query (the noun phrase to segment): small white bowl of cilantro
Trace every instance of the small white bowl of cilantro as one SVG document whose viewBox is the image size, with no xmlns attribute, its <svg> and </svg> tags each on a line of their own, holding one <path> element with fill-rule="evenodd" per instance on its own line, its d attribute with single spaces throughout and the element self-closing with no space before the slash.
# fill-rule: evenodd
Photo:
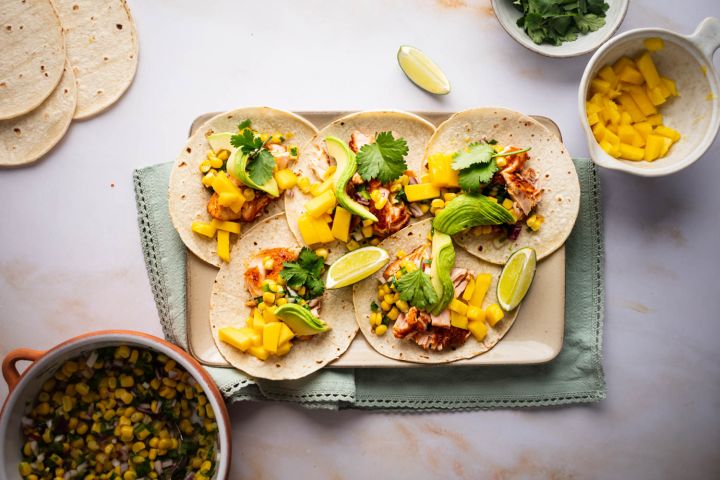
<svg viewBox="0 0 720 480">
<path fill-rule="evenodd" d="M 492 6 L 498 20 L 507 33 L 526 48 L 549 57 L 571 57 L 585 54 L 595 50 L 611 37 L 621 24 L 627 11 L 629 0 L 492 0 Z"/>
</svg>

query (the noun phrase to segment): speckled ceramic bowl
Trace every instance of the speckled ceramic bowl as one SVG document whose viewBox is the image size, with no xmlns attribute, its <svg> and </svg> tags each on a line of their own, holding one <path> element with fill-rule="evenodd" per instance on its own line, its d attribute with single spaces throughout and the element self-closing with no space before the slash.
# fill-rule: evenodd
<svg viewBox="0 0 720 480">
<path fill-rule="evenodd" d="M 23 348 L 12 351 L 2 361 L 2 371 L 9 388 L 9 394 L 0 413 L 0 478 L 9 479 L 18 478 L 18 465 L 21 460 L 21 447 L 22 443 L 21 422 L 27 404 L 33 400 L 44 382 L 51 377 L 64 362 L 79 355 L 83 352 L 109 346 L 126 345 L 165 354 L 187 370 L 202 387 L 214 411 L 218 427 L 218 449 L 219 457 L 214 480 L 222 480 L 227 478 L 230 466 L 231 440 L 229 419 L 227 410 L 220 392 L 212 379 L 199 363 L 184 351 L 164 340 L 150 335 L 138 332 L 113 330 L 94 332 L 75 337 L 47 351 L 39 351 Z M 21 375 L 16 368 L 16 363 L 23 360 L 33 362 Z"/>
<path fill-rule="evenodd" d="M 512 0 L 492 0 L 492 7 L 496 17 L 503 28 L 510 36 L 527 49 L 549 57 L 573 57 L 589 53 L 596 49 L 609 39 L 619 27 L 624 19 L 628 8 L 629 0 L 606 0 L 609 5 L 609 9 L 606 13 L 605 25 L 596 31 L 581 35 L 574 41 L 564 43 L 558 46 L 546 44 L 536 45 L 524 30 L 517 25 L 517 21 L 523 14 L 514 6 Z"/>
<path fill-rule="evenodd" d="M 579 111 L 583 128 L 586 134 L 591 157 L 597 165 L 643 176 L 662 176 L 681 170 L 696 161 L 711 146 L 720 126 L 720 81 L 712 63 L 712 55 L 720 46 L 720 18 L 705 18 L 692 35 L 686 36 L 663 29 L 638 29 L 629 31 L 615 37 L 596 52 L 585 69 L 578 92 Z M 682 136 L 665 157 L 651 162 L 616 159 L 605 152 L 595 140 L 586 115 L 586 101 L 590 82 L 602 67 L 613 63 L 623 56 L 635 57 L 644 49 L 643 40 L 654 37 L 664 39 L 664 49 L 651 54 L 660 74 L 675 81 L 680 97 L 671 98 L 659 108 L 666 125 L 680 132 Z"/>
</svg>

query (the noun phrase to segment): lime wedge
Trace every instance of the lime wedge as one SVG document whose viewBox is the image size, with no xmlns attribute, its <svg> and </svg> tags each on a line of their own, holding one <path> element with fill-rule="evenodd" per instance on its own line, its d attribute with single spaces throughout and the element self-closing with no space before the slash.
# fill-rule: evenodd
<svg viewBox="0 0 720 480">
<path fill-rule="evenodd" d="M 417 48 L 405 45 L 399 48 L 397 55 L 398 62 L 401 68 L 408 78 L 419 87 L 432 94 L 443 95 L 450 93 L 450 85 L 448 79 L 439 67 L 430 58 Z"/>
<path fill-rule="evenodd" d="M 350 252 L 341 257 L 332 264 L 328 271 L 326 282 L 326 288 L 329 289 L 341 288 L 355 283 L 368 277 L 387 264 L 389 257 L 387 251 L 381 248 L 373 246 L 368 246 Z"/>
<path fill-rule="evenodd" d="M 524 298 L 532 283 L 536 269 L 536 254 L 535 250 L 529 247 L 525 247 L 518 250 L 512 254 L 504 266 L 499 279 L 497 293 L 498 302 L 504 311 L 510 311 L 516 308 Z"/>
</svg>

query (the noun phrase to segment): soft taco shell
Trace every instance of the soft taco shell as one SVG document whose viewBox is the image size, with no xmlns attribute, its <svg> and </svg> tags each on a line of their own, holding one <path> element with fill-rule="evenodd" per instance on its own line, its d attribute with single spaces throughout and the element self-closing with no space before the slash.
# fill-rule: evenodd
<svg viewBox="0 0 720 480">
<path fill-rule="evenodd" d="M 71 122 L 75 108 L 77 95 L 75 79 L 71 69 L 68 65 L 60 82 L 54 91 L 40 106 L 24 115 L 10 119 L 0 121 L 0 167 L 20 166 L 36 161 L 57 144 L 63 137 Z"/>
<path fill-rule="evenodd" d="M 285 380 L 301 378 L 321 368 L 341 355 L 346 351 L 356 334 L 357 326 L 352 314 L 352 291 L 347 288 L 325 293 L 320 311 L 320 318 L 330 325 L 331 329 L 306 341 L 293 340 L 294 345 L 288 354 L 282 357 L 271 357 L 265 361 L 261 361 L 218 340 L 218 329 L 227 326 L 243 327 L 251 309 L 244 304 L 252 298 L 245 286 L 243 277 L 249 258 L 260 250 L 279 247 L 300 249 L 299 243 L 294 239 L 283 214 L 279 214 L 265 220 L 257 225 L 235 244 L 231 254 L 233 261 L 221 267 L 211 291 L 210 318 L 212 334 L 218 348 L 225 359 L 234 367 L 253 377 L 274 380 Z"/>
<path fill-rule="evenodd" d="M 0 17 L 2 25 L 0 35 L 0 119 L 14 118 L 29 112 L 39 106 L 53 91 L 61 80 L 65 62 L 65 48 L 62 30 L 58 16 L 50 0 L 5 0 L 0 3 Z"/>
<path fill-rule="evenodd" d="M 199 166 L 211 148 L 205 136 L 219 132 L 236 131 L 239 123 L 246 119 L 250 119 L 254 128 L 262 132 L 291 132 L 295 135 L 288 143 L 296 145 L 301 149 L 317 131 L 313 125 L 301 117 L 286 111 L 265 107 L 249 107 L 235 110 L 220 114 L 208 120 L 190 137 L 180 153 L 171 172 L 169 187 L 169 208 L 172 222 L 186 246 L 201 259 L 216 266 L 220 266 L 221 262 L 217 255 L 217 241 L 191 232 L 192 221 L 210 222 L 211 218 L 207 211 L 207 206 L 212 193 L 202 185 Z M 243 232 L 265 218 L 283 211 L 283 199 L 279 199 L 268 206 L 264 215 L 260 215 L 256 221 L 249 223 L 242 223 Z M 295 166 L 289 165 L 294 170 Z"/>
<path fill-rule="evenodd" d="M 459 348 L 440 351 L 424 350 L 412 341 L 396 338 L 392 332 L 392 323 L 383 336 L 378 336 L 372 332 L 369 320 L 371 302 L 377 299 L 377 288 L 384 272 L 384 268 L 371 277 L 353 286 L 353 297 L 356 319 L 365 338 L 375 350 L 386 357 L 410 362 L 438 364 L 471 358 L 490 350 L 508 332 L 517 316 L 519 308 L 505 313 L 505 317 L 493 327 L 488 326 L 488 333 L 483 341 L 479 342 L 472 336 Z M 381 242 L 379 246 L 387 250 L 391 259 L 395 259 L 398 250 L 411 251 L 427 241 L 427 236 L 431 233 L 432 219 L 427 219 L 407 227 Z M 475 275 L 481 273 L 489 273 L 494 276 L 488 291 L 482 307 L 495 303 L 497 282 L 501 270 L 499 266 L 485 262 L 469 254 L 460 248 L 455 248 L 456 258 L 455 267 L 465 268 Z"/>
<path fill-rule="evenodd" d="M 135 26 L 126 0 L 112 0 L 100 2 L 96 0 L 53 0 L 65 32 L 67 55 L 76 76 L 78 85 L 78 100 L 74 119 L 84 119 L 100 113 L 116 102 L 128 88 L 132 82 L 136 72 L 138 60 L 138 41 Z"/>
<path fill-rule="evenodd" d="M 512 252 L 523 247 L 533 247 L 536 251 L 538 260 L 550 255 L 563 244 L 571 232 L 579 210 L 580 198 L 579 180 L 572 160 L 565 146 L 559 138 L 533 118 L 514 111 L 498 107 L 485 107 L 456 113 L 440 125 L 428 144 L 426 158 L 435 153 L 457 152 L 474 141 L 495 139 L 500 145 L 511 145 L 521 148 L 531 147 L 527 164 L 535 170 L 538 175 L 537 187 L 543 190 L 542 198 L 536 208 L 537 213 L 546 219 L 537 232 L 529 232 L 524 229 L 516 241 L 497 244 L 490 238 L 474 235 L 469 231 L 456 235 L 455 241 L 473 255 L 491 263 L 504 264 Z"/>
<path fill-rule="evenodd" d="M 422 165 L 424 152 L 428 141 L 436 129 L 430 122 L 416 115 L 407 112 L 397 111 L 364 111 L 347 115 L 330 123 L 319 131 L 312 139 L 312 143 L 320 146 L 324 145 L 324 139 L 329 136 L 336 136 L 347 143 L 353 131 L 359 131 L 367 135 L 372 135 L 385 131 L 392 131 L 395 138 L 402 137 L 408 142 L 408 153 L 405 159 L 409 169 L 419 175 Z M 314 197 L 309 194 L 304 194 L 298 189 L 294 189 L 291 195 L 285 195 L 285 209 L 291 230 L 299 242 L 303 241 L 298 226 L 298 220 L 305 211 L 305 203 Z M 297 165 L 296 172 L 309 178 L 314 182 L 321 181 L 310 166 L 308 158 L 310 149 L 306 148 L 300 154 Z M 346 252 L 344 245 L 337 241 L 333 243 L 322 245 L 330 251 L 329 262 L 333 261 Z"/>
</svg>

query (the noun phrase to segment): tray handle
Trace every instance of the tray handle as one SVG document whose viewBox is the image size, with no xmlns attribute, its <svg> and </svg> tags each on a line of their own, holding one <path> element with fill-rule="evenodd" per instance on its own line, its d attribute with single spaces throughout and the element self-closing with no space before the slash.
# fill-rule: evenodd
<svg viewBox="0 0 720 480">
<path fill-rule="evenodd" d="M 8 386 L 9 391 L 8 394 L 12 392 L 18 383 L 21 375 L 16 366 L 17 362 L 22 361 L 28 361 L 33 362 L 37 360 L 45 354 L 45 351 L 35 350 L 27 348 L 19 348 L 9 352 L 3 360 L 2 365 L 2 372 L 4 379 Z"/>
</svg>

